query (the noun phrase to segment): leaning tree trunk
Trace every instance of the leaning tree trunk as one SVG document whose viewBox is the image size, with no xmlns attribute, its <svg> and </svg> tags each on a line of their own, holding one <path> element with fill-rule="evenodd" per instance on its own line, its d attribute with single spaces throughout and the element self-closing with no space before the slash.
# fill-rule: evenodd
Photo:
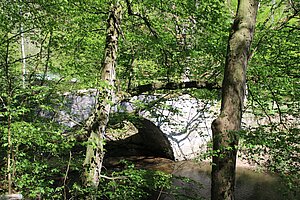
<svg viewBox="0 0 300 200">
<path fill-rule="evenodd" d="M 222 102 L 220 115 L 212 122 L 213 140 L 213 148 L 214 152 L 212 170 L 212 179 L 211 200 L 230 200 L 234 199 L 234 193 L 235 173 L 238 138 L 237 132 L 241 129 L 241 125 L 242 111 L 245 93 L 246 75 L 246 70 L 248 59 L 250 52 L 250 48 L 253 37 L 256 20 L 256 16 L 258 8 L 258 0 L 239 0 L 238 3 L 237 13 L 233 24 L 228 43 L 224 77 L 222 85 Z"/>
<path fill-rule="evenodd" d="M 109 14 L 108 21 L 105 51 L 104 57 L 102 65 L 101 79 L 106 83 L 105 89 L 100 90 L 96 108 L 92 115 L 88 119 L 85 127 L 89 134 L 90 134 L 87 147 L 86 153 L 86 157 L 83 165 L 85 170 L 84 178 L 86 186 L 91 186 L 97 188 L 99 184 L 100 176 L 104 154 L 103 145 L 106 127 L 109 119 L 109 115 L 111 107 L 111 102 L 113 102 L 114 94 L 115 70 L 117 54 L 118 43 L 119 33 L 119 25 L 121 13 L 121 7 L 114 5 Z"/>
</svg>

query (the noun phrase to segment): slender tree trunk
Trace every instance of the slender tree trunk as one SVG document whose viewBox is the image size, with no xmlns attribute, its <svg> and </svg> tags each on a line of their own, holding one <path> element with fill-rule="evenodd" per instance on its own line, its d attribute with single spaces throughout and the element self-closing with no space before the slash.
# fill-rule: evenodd
<svg viewBox="0 0 300 200">
<path fill-rule="evenodd" d="M 23 88 L 25 88 L 26 74 L 26 61 L 25 46 L 25 41 L 24 36 L 22 22 L 20 26 L 21 43 L 22 61 L 22 84 Z M 22 17 L 22 11 L 20 7 L 20 17 Z"/>
<path fill-rule="evenodd" d="M 8 140 L 7 161 L 7 170 L 8 188 L 8 194 L 12 194 L 12 177 L 13 179 L 12 172 L 12 150 L 13 152 L 11 133 L 11 115 L 10 110 L 8 116 L 8 121 L 7 136 Z M 8 103 L 9 104 L 10 104 L 9 100 Z"/>
<path fill-rule="evenodd" d="M 235 18 L 229 38 L 225 67 L 224 77 L 222 87 L 222 98 L 221 111 L 219 117 L 213 121 L 212 125 L 213 137 L 213 147 L 215 154 L 213 155 L 212 178 L 211 200 L 230 200 L 234 199 L 235 170 L 236 164 L 236 159 L 238 140 L 238 136 L 237 131 L 241 130 L 241 125 L 242 111 L 245 93 L 246 70 L 248 59 L 250 52 L 250 48 L 253 37 L 256 20 L 256 16 L 258 8 L 258 0 L 239 0 L 238 3 L 237 13 Z"/>
<path fill-rule="evenodd" d="M 7 99 L 6 105 L 3 106 L 6 107 L 7 117 L 7 172 L 8 194 L 12 194 L 13 176 L 12 171 L 13 167 L 13 163 L 14 163 L 12 159 L 13 150 L 12 137 L 11 127 L 12 121 L 11 105 L 12 101 L 12 95 L 13 97 L 12 90 L 12 85 L 11 76 L 9 68 L 9 51 L 10 45 L 9 40 L 7 40 L 6 49 L 5 60 L 4 69 L 6 85 L 6 91 Z M 8 37 L 8 35 L 6 35 L 6 40 Z"/>
<path fill-rule="evenodd" d="M 118 43 L 119 33 L 119 27 L 121 12 L 121 7 L 116 5 L 112 7 L 112 8 L 109 14 L 108 21 L 105 51 L 102 67 L 101 79 L 108 84 L 107 85 L 106 89 L 100 91 L 96 108 L 93 114 L 89 118 L 86 123 L 86 129 L 90 135 L 86 152 L 86 157 L 83 165 L 84 165 L 85 172 L 84 176 L 85 180 L 85 184 L 92 187 L 97 188 L 99 184 L 100 176 L 104 154 L 103 143 L 106 127 L 109 119 L 109 115 L 114 95 L 115 70 L 117 54 Z"/>
</svg>

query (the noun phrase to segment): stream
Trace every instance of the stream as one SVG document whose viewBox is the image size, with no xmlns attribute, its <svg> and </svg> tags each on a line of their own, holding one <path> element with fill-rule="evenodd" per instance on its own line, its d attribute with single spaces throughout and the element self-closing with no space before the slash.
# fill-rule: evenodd
<svg viewBox="0 0 300 200">
<path fill-rule="evenodd" d="M 178 199 L 210 199 L 211 180 L 210 179 L 211 167 L 209 163 L 205 162 L 198 163 L 194 161 L 179 161 L 175 162 L 169 159 L 147 156 L 133 156 L 129 157 L 118 157 L 107 159 L 106 164 L 113 166 L 117 164 L 119 160 L 125 159 L 134 162 L 135 166 L 139 168 L 163 171 L 167 173 L 172 173 L 174 176 L 182 178 L 174 178 L 173 183 L 174 186 L 179 186 L 179 190 L 177 192 L 182 197 Z M 248 167 L 237 167 L 236 176 L 236 185 L 235 194 L 236 200 L 284 200 L 289 199 L 283 195 L 282 189 L 283 187 L 275 176 L 268 173 L 259 173 Z M 179 198 L 171 192 L 166 191 L 159 194 L 154 194 L 151 198 L 151 200 L 174 200 Z M 193 180 L 189 182 L 183 181 L 183 178 L 188 178 Z M 297 199 L 300 199 L 298 194 Z"/>
</svg>

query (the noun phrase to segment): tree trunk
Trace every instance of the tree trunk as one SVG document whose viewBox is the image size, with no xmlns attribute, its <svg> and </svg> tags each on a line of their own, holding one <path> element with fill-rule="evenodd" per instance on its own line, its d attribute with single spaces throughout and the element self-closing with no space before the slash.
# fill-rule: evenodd
<svg viewBox="0 0 300 200">
<path fill-rule="evenodd" d="M 242 111 L 245 93 L 246 75 L 246 70 L 248 59 L 250 52 L 250 48 L 253 37 L 256 20 L 256 16 L 258 8 L 258 0 L 239 0 L 238 3 L 237 13 L 235 18 L 229 38 L 225 67 L 224 77 L 222 85 L 222 101 L 220 114 L 218 118 L 214 120 L 212 124 L 213 138 L 213 148 L 214 152 L 212 170 L 212 179 L 211 200 L 230 200 L 234 199 L 234 193 L 235 173 L 238 138 L 237 132 L 241 129 L 241 125 Z"/>
<path fill-rule="evenodd" d="M 89 118 L 86 123 L 85 128 L 89 134 L 89 138 L 86 153 L 86 157 L 83 165 L 85 170 L 84 179 L 85 177 L 85 186 L 91 186 L 97 188 L 99 184 L 100 176 L 104 154 L 104 150 L 103 146 L 106 127 L 109 119 L 109 115 L 111 107 L 111 102 L 113 101 L 114 95 L 115 70 L 117 54 L 118 43 L 119 33 L 119 25 L 121 13 L 121 6 L 114 5 L 109 13 L 106 40 L 105 53 L 102 65 L 101 79 L 107 84 L 105 89 L 99 91 L 98 102 L 95 110 Z"/>
</svg>

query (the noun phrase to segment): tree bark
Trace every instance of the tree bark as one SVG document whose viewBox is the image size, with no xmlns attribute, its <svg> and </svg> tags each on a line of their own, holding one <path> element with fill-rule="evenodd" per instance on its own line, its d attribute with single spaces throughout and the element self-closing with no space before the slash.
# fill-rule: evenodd
<svg viewBox="0 0 300 200">
<path fill-rule="evenodd" d="M 258 7 L 258 0 L 239 0 L 238 3 L 237 13 L 235 18 L 229 38 L 225 67 L 224 77 L 222 85 L 222 101 L 220 115 L 212 122 L 213 140 L 213 150 L 212 179 L 211 200 L 230 200 L 234 199 L 235 170 L 238 140 L 238 136 L 237 132 L 241 129 L 241 125 L 242 111 L 245 93 L 246 77 L 246 69 L 250 52 L 250 48 L 253 37 Z"/>
<path fill-rule="evenodd" d="M 84 179 L 86 186 L 91 186 L 97 188 L 99 184 L 102 165 L 104 154 L 104 150 L 103 146 L 106 127 L 109 119 L 109 115 L 111 107 L 111 102 L 113 102 L 114 96 L 114 84 L 116 77 L 115 70 L 117 55 L 119 32 L 119 26 L 121 14 L 121 7 L 115 4 L 111 9 L 108 17 L 107 24 L 107 31 L 105 51 L 104 57 L 102 65 L 101 79 L 107 84 L 105 89 L 100 90 L 97 103 L 96 108 L 92 115 L 89 118 L 86 123 L 85 128 L 89 135 L 88 143 L 86 153 L 86 157 L 83 165 L 85 170 Z"/>
<path fill-rule="evenodd" d="M 190 81 L 186 82 L 166 82 L 168 83 L 156 82 L 138 86 L 134 88 L 130 91 L 131 95 L 136 96 L 142 94 L 146 92 L 151 92 L 159 90 L 173 90 L 182 89 L 195 88 L 199 89 L 216 90 L 221 89 L 221 87 L 216 83 L 205 81 Z"/>
</svg>

